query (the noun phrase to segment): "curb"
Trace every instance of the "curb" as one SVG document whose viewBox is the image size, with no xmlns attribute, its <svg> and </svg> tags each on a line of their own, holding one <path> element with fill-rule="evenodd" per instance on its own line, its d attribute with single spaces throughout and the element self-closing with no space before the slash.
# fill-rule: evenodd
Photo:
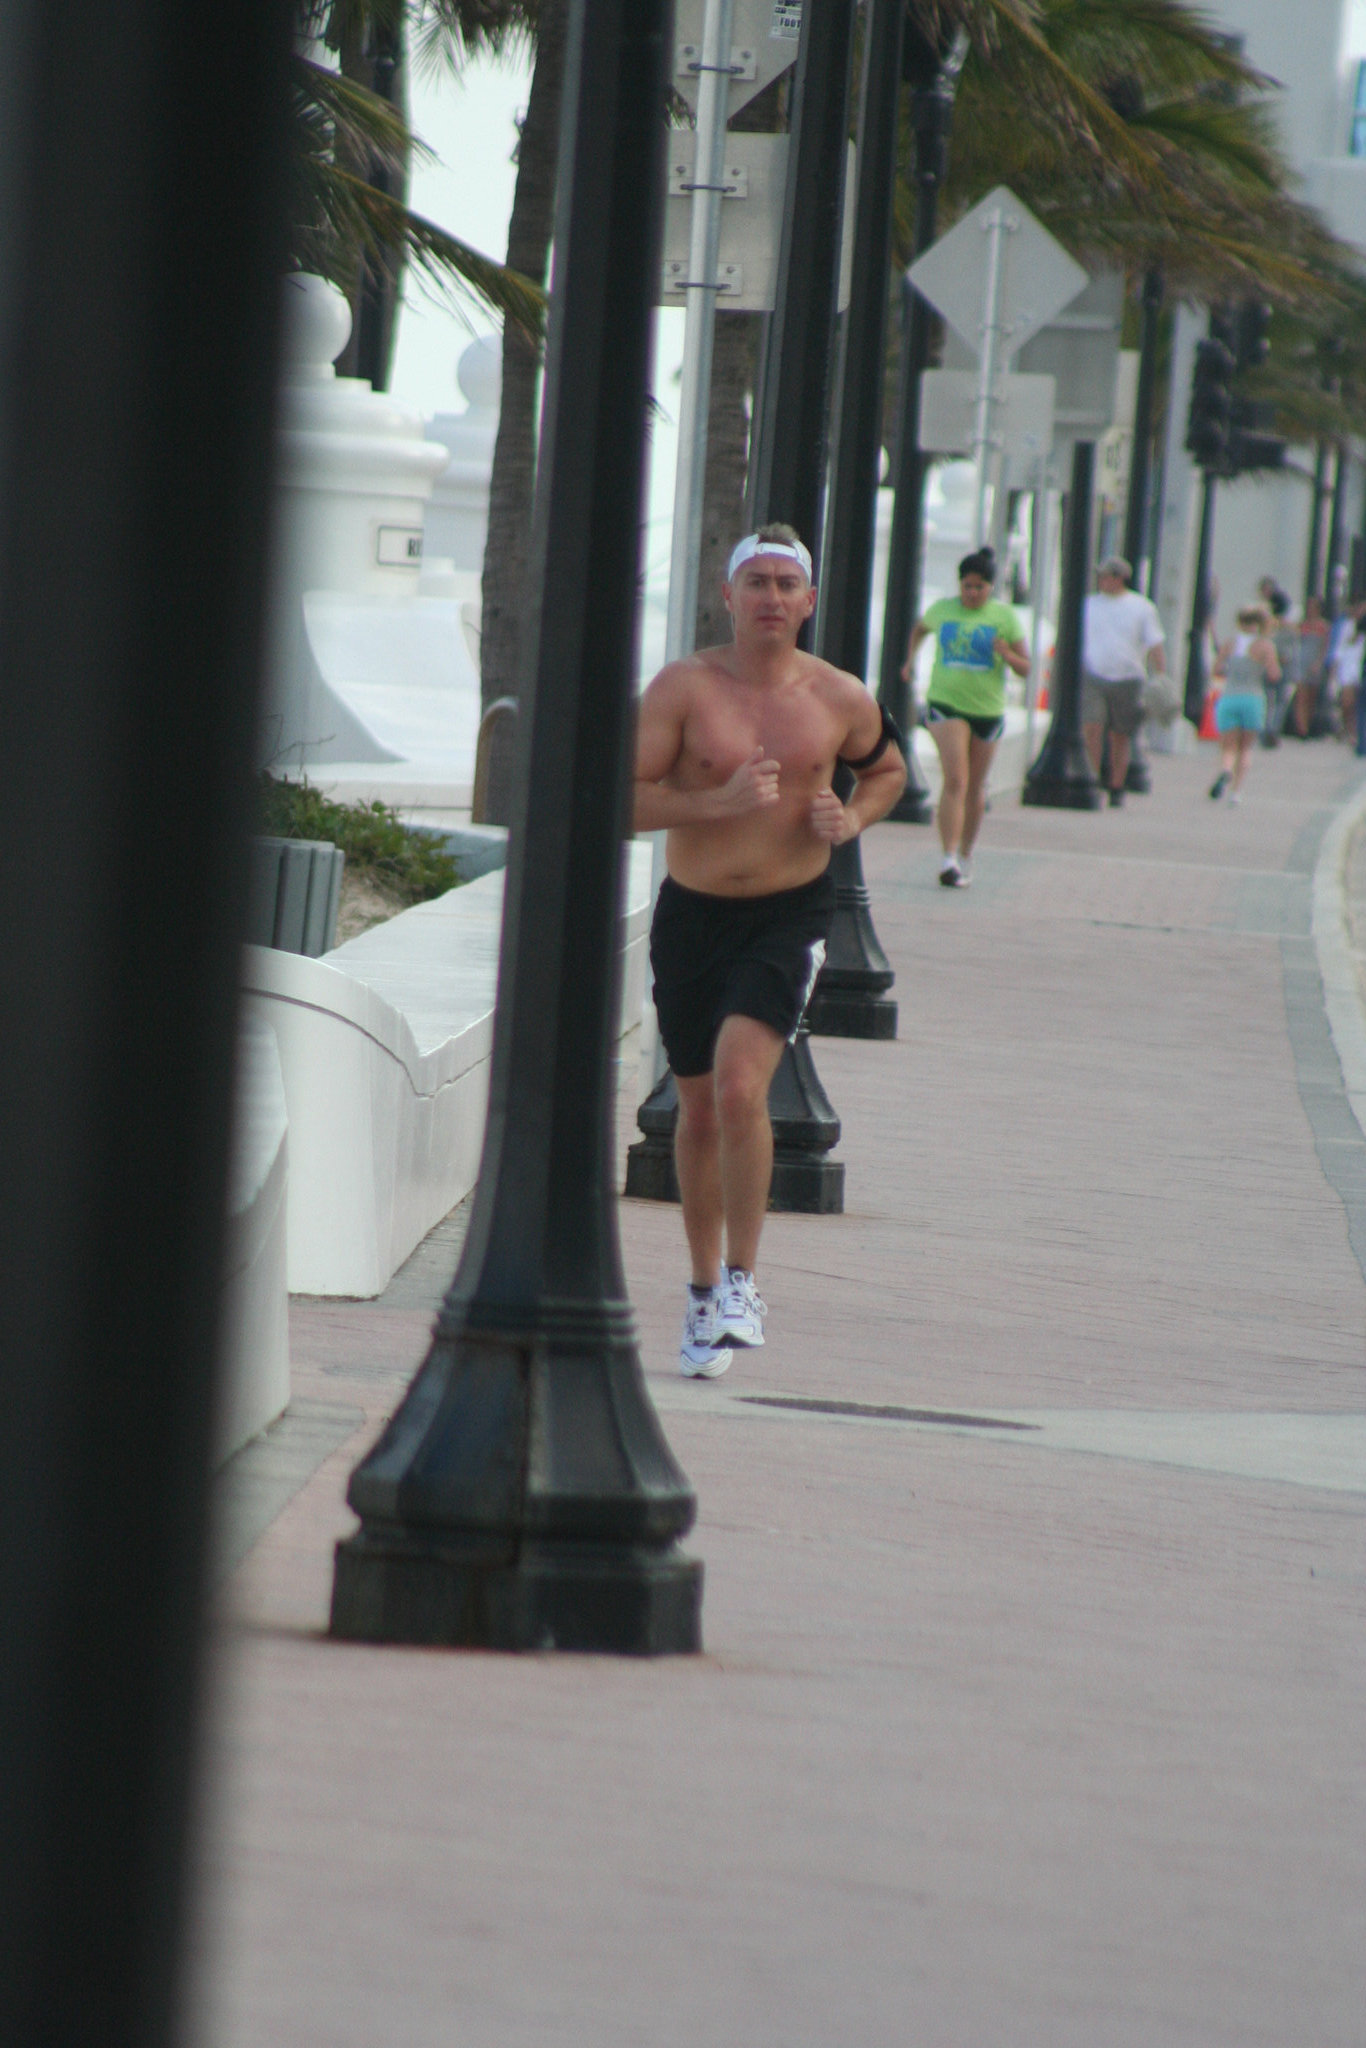
<svg viewBox="0 0 1366 2048">
<path fill-rule="evenodd" d="M 1366 1134 L 1366 1030 L 1359 956 L 1353 946 L 1348 915 L 1345 871 L 1353 838 L 1366 813 L 1366 788 L 1365 784 L 1348 799 L 1325 830 L 1312 876 L 1312 935 L 1322 981 L 1325 1013 L 1340 1063 L 1347 1098 L 1358 1127 Z"/>
</svg>

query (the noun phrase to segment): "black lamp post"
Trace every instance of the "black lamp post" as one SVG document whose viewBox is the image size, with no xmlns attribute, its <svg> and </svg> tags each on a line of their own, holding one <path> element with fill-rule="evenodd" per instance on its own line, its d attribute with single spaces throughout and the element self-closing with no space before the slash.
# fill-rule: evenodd
<svg viewBox="0 0 1366 2048">
<path fill-rule="evenodd" d="M 1165 296 L 1165 280 L 1162 270 L 1155 265 L 1145 273 L 1141 296 L 1142 321 L 1123 553 L 1133 567 L 1135 589 L 1145 589 L 1144 561 L 1147 545 L 1153 429 L 1160 320 Z M 1151 790 L 1151 773 L 1138 733 L 1133 734 L 1124 787 L 1138 794 Z"/>
<path fill-rule="evenodd" d="M 1210 578 L 1217 478 L 1211 469 L 1205 467 L 1203 474 L 1200 523 L 1195 571 L 1191 621 L 1188 636 L 1183 708 L 1185 717 L 1198 728 L 1201 720 L 1208 680 L 1205 656 L 1205 641 L 1211 614 Z"/>
<path fill-rule="evenodd" d="M 1081 664 L 1083 607 L 1089 576 L 1095 453 L 1095 443 L 1078 439 L 1074 444 L 1066 523 L 1058 640 L 1052 681 L 1053 711 L 1048 737 L 1025 778 L 1021 802 L 1033 806 L 1097 810 L 1103 800 L 1083 745 L 1081 726 Z"/>
<path fill-rule="evenodd" d="M 609 1047 L 616 1006 L 621 846 L 627 815 L 642 469 L 652 304 L 659 257 L 669 0 L 574 0 L 566 77 L 544 446 L 533 543 L 538 611 L 531 621 L 519 744 L 523 799 L 511 839 L 487 1137 L 470 1234 L 424 1365 L 377 1447 L 353 1473 L 348 1497 L 363 1526 L 337 1548 L 332 1633 L 352 1639 L 649 1653 L 699 1648 L 701 1570 L 675 1547 L 694 1516 L 693 1494 L 666 1445 L 644 1386 L 620 1259 L 611 1177 Z"/>
<path fill-rule="evenodd" d="M 908 739 L 908 784 L 889 816 L 895 822 L 929 823 L 933 818 L 933 803 L 915 759 L 911 721 L 911 688 L 900 672 L 913 623 L 919 608 L 923 560 L 924 494 L 928 465 L 919 445 L 920 389 L 929 354 L 932 309 L 906 278 L 902 288 L 902 343 L 895 443 L 892 455 L 893 500 L 878 695 Z M 961 36 L 947 56 L 910 19 L 905 26 L 902 69 L 912 84 L 911 115 L 915 139 L 916 207 L 913 256 L 922 255 L 936 240 L 939 191 L 945 177 L 957 80 L 967 49 Z"/>
<path fill-rule="evenodd" d="M 1141 297 L 1142 319 L 1132 447 L 1123 550 L 1134 571 L 1136 588 L 1144 587 L 1142 572 L 1147 541 L 1152 445 L 1160 319 L 1165 295 L 1165 282 L 1162 270 L 1154 266 L 1145 273 Z"/>
<path fill-rule="evenodd" d="M 866 672 L 882 425 L 882 390 L 905 0 L 872 0 L 866 21 L 858 137 L 858 171 L 850 305 L 845 318 L 837 416 L 838 428 L 821 565 L 817 637 L 820 654 L 837 666 L 862 677 Z M 858 839 L 834 850 L 831 866 L 838 894 L 825 962 L 806 1012 L 812 1033 L 873 1039 L 895 1038 L 898 1006 L 887 996 L 895 978 L 873 924 Z M 850 770 L 836 770 L 835 792 L 846 801 L 855 783 Z"/>
</svg>

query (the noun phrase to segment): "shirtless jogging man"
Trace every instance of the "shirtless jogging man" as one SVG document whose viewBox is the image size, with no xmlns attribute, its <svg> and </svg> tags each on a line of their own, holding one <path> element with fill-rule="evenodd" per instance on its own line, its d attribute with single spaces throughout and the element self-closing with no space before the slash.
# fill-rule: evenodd
<svg viewBox="0 0 1366 2048">
<path fill-rule="evenodd" d="M 798 633 L 816 606 L 809 553 L 791 528 L 774 523 L 738 543 L 722 591 L 733 622 L 734 644 L 703 649 L 662 669 L 643 694 L 638 723 L 634 823 L 637 832 L 667 829 L 667 867 L 650 936 L 660 1032 L 678 1085 L 676 1163 L 692 1269 L 680 1364 L 685 1375 L 717 1378 L 731 1363 L 732 1347 L 762 1345 L 764 1306 L 755 1289 L 754 1268 L 773 1166 L 767 1091 L 786 1041 L 793 1037 L 822 960 L 836 893 L 827 869 L 831 851 L 888 812 L 903 787 L 906 769 L 891 727 L 860 680 L 797 648 Z M 837 757 L 857 776 L 847 805 L 830 788 Z"/>
</svg>

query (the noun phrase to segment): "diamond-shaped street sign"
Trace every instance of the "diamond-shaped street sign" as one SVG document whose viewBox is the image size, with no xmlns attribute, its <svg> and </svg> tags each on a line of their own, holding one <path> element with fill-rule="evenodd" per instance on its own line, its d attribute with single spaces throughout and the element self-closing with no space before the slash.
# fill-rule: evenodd
<svg viewBox="0 0 1366 2048">
<path fill-rule="evenodd" d="M 802 9 L 801 0 L 733 0 L 731 74 L 726 113 L 727 121 L 797 61 Z M 673 84 L 680 95 L 695 111 L 698 97 L 698 63 L 701 55 L 705 0 L 677 0 L 674 29 L 675 58 Z"/>
<path fill-rule="evenodd" d="M 990 288 L 992 239 L 999 249 L 994 311 L 996 361 L 1003 364 L 1086 287 L 1089 276 L 1006 187 L 997 187 L 910 267 L 908 274 L 916 289 L 938 310 L 977 357 L 982 351 Z"/>
</svg>

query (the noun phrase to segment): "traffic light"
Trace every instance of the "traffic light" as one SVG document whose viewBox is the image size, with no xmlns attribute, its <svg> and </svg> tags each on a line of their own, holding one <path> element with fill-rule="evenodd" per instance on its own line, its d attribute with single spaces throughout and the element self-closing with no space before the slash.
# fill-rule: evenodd
<svg viewBox="0 0 1366 2048">
<path fill-rule="evenodd" d="M 1283 468 L 1287 443 L 1275 430 L 1275 407 L 1236 395 L 1233 401 L 1228 452 L 1229 474 Z M 1268 332 L 1273 310 L 1264 302 L 1250 299 L 1240 304 L 1235 319 L 1235 350 L 1239 374 L 1255 369 L 1266 361 L 1271 351 Z"/>
<path fill-rule="evenodd" d="M 1216 320 L 1211 318 L 1209 337 L 1197 343 L 1191 402 L 1185 446 L 1202 468 L 1217 472 L 1223 469 L 1228 450 L 1232 415 L 1231 383 L 1237 367 L 1234 352 L 1216 331 Z"/>
<path fill-rule="evenodd" d="M 1266 361 L 1270 353 L 1268 333 L 1272 312 L 1270 305 L 1262 301 L 1246 300 L 1238 308 L 1235 321 L 1235 350 L 1237 361 L 1237 369 L 1240 374 L 1259 366 Z"/>
<path fill-rule="evenodd" d="M 1236 397 L 1233 402 L 1228 449 L 1228 475 L 1284 468 L 1287 446 L 1285 438 L 1274 432 L 1275 410 L 1274 406 Z"/>
<path fill-rule="evenodd" d="M 1282 468 L 1287 444 L 1274 430 L 1275 407 L 1242 396 L 1233 389 L 1238 376 L 1260 366 L 1269 356 L 1270 305 L 1250 299 L 1235 308 L 1218 307 L 1210 315 L 1208 339 L 1198 342 L 1186 446 L 1199 465 L 1211 474 L 1229 479 L 1242 473 Z"/>
</svg>

